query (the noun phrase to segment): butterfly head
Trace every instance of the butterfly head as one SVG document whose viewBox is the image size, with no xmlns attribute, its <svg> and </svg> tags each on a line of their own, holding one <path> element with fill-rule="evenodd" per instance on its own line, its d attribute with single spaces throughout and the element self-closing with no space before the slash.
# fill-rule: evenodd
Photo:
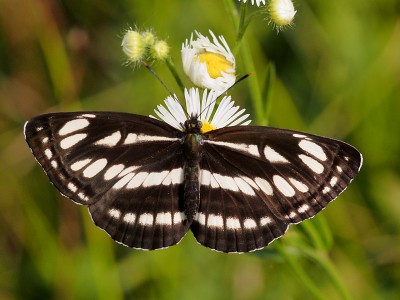
<svg viewBox="0 0 400 300">
<path fill-rule="evenodd" d="M 184 124 L 185 131 L 188 133 L 198 133 L 202 132 L 203 123 L 200 121 L 196 115 L 193 115 L 189 118 L 191 119 L 186 120 Z"/>
</svg>

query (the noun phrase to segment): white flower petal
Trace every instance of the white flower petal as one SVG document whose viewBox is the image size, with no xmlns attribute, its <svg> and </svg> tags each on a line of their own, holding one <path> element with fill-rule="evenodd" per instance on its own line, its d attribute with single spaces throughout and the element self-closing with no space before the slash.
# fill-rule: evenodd
<svg viewBox="0 0 400 300">
<path fill-rule="evenodd" d="M 218 129 L 225 126 L 246 125 L 250 123 L 250 120 L 244 121 L 248 118 L 249 114 L 243 115 L 245 109 L 239 110 L 239 106 L 234 106 L 234 101 L 231 101 L 231 96 L 224 96 L 213 116 L 215 104 L 218 97 L 218 92 L 211 90 L 204 90 L 201 100 L 200 99 L 200 91 L 196 88 L 192 88 L 188 90 L 186 88 L 184 92 L 186 103 L 186 113 L 176 97 L 169 96 L 164 100 L 165 106 L 159 104 L 155 110 L 155 112 L 159 119 L 180 130 L 184 130 L 183 125 L 187 119 L 193 116 L 204 122 L 210 123 L 214 127 Z M 157 118 L 151 115 L 150 117 Z M 212 116 L 212 121 L 209 120 Z"/>
<path fill-rule="evenodd" d="M 251 0 L 251 4 L 254 5 L 254 2 L 256 2 L 257 6 L 260 6 L 261 3 L 265 5 L 265 0 Z M 248 0 L 243 0 L 243 3 L 246 3 L 247 1 Z M 240 3 L 241 0 L 239 0 Z"/>
</svg>

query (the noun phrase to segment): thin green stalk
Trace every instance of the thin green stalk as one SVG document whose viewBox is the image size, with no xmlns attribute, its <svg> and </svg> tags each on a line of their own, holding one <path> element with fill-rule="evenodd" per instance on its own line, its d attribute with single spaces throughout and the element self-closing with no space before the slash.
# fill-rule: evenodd
<svg viewBox="0 0 400 300">
<path fill-rule="evenodd" d="M 264 118 L 264 114 L 262 94 L 257 75 L 254 62 L 251 54 L 250 47 L 247 42 L 246 38 L 244 36 L 244 32 L 248 24 L 245 20 L 245 16 L 247 9 L 243 7 L 248 5 L 242 3 L 240 13 L 239 22 L 237 19 L 238 13 L 233 0 L 223 0 L 227 11 L 230 16 L 234 26 L 237 30 L 237 37 L 236 44 L 238 48 L 240 44 L 240 52 L 242 57 L 243 63 L 245 70 L 252 73 L 255 79 L 251 80 L 247 80 L 250 87 L 250 92 L 252 101 L 254 108 L 256 123 L 263 124 L 267 121 Z"/>
<path fill-rule="evenodd" d="M 342 299 L 348 300 L 352 299 L 352 298 L 348 292 L 337 270 L 330 260 L 325 254 L 324 252 L 319 252 L 312 250 L 314 249 L 301 248 L 300 250 L 306 255 L 310 258 L 316 261 L 326 272 L 331 279 L 332 282 L 336 289 L 339 293 Z"/>
<path fill-rule="evenodd" d="M 85 253 L 92 260 L 90 261 L 92 268 L 92 275 L 91 280 L 94 281 L 94 286 L 97 293 L 97 299 L 101 300 L 116 299 L 123 299 L 123 291 L 120 278 L 116 268 L 115 254 L 112 243 L 108 240 L 103 239 L 103 233 L 93 226 L 93 224 L 88 216 L 86 211 L 82 211 L 84 228 L 87 238 L 87 245 Z M 103 275 L 107 273 L 107 277 Z"/>
<path fill-rule="evenodd" d="M 240 17 L 237 34 L 236 37 L 235 45 L 233 49 L 233 53 L 236 57 L 238 51 L 245 32 L 248 24 L 248 22 L 245 22 L 246 18 L 247 9 L 247 5 L 246 4 L 242 4 L 240 10 Z"/>
<path fill-rule="evenodd" d="M 166 63 L 169 69 L 175 80 L 182 92 L 183 94 L 185 88 L 183 83 L 179 75 L 176 70 L 175 66 L 171 58 L 168 58 L 166 61 Z"/>
<path fill-rule="evenodd" d="M 280 241 L 276 241 L 274 245 L 276 246 L 276 249 L 285 260 L 291 268 L 292 270 L 298 278 L 303 284 L 306 289 L 317 299 L 325 299 L 324 295 L 321 292 L 311 279 L 308 276 L 301 266 L 286 250 L 283 246 Z"/>
</svg>

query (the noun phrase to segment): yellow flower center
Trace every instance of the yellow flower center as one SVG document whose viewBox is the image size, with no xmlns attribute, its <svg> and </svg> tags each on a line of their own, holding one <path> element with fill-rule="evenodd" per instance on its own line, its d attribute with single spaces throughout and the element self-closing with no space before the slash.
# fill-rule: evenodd
<svg viewBox="0 0 400 300">
<path fill-rule="evenodd" d="M 211 131 L 216 129 L 212 124 L 206 121 L 202 121 L 202 125 L 201 132 L 204 133 Z"/>
<path fill-rule="evenodd" d="M 232 63 L 230 62 L 222 55 L 210 52 L 206 52 L 201 54 L 200 55 L 199 53 L 198 58 L 201 63 L 206 63 L 208 74 L 209 74 L 211 78 L 215 79 L 219 77 L 223 77 L 221 72 L 224 72 L 230 74 L 235 74 L 232 71 L 228 72 L 229 69 L 233 69 L 234 67 Z"/>
</svg>

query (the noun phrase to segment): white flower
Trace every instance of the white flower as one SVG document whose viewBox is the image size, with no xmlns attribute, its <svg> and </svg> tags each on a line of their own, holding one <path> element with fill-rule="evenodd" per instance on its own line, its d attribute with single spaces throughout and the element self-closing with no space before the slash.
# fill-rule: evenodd
<svg viewBox="0 0 400 300">
<path fill-rule="evenodd" d="M 193 83 L 200 87 L 214 90 L 219 92 L 219 94 L 224 92 L 235 83 L 235 68 L 236 66 L 234 57 L 226 41 L 223 36 L 219 36 L 219 41 L 211 30 L 212 42 L 206 37 L 196 31 L 197 39 L 193 41 L 193 33 L 189 43 L 188 39 L 182 46 L 182 59 L 184 71 L 189 77 Z"/>
<path fill-rule="evenodd" d="M 254 2 L 256 2 L 257 6 L 260 6 L 261 3 L 265 5 L 265 0 L 251 0 L 251 4 L 254 5 Z M 247 1 L 248 0 L 243 0 L 243 3 L 246 3 Z M 241 0 L 239 0 L 240 3 Z"/>
<path fill-rule="evenodd" d="M 294 8 L 294 6 L 291 0 L 271 0 L 269 4 L 268 9 L 270 21 L 274 23 L 278 30 L 282 28 L 284 26 L 290 25 L 292 22 L 294 18 L 297 11 Z"/>
<path fill-rule="evenodd" d="M 231 96 L 224 96 L 214 113 L 214 109 L 218 96 L 218 92 L 211 90 L 204 90 L 201 101 L 200 98 L 200 91 L 196 88 L 192 88 L 188 90 L 185 88 L 186 112 L 184 110 L 182 106 L 179 102 L 176 96 L 169 96 L 164 100 L 166 108 L 162 105 L 158 105 L 155 111 L 156 115 L 162 120 L 172 126 L 180 130 L 184 131 L 184 122 L 192 117 L 197 117 L 202 123 L 201 131 L 204 133 L 216 129 L 228 126 L 247 125 L 252 121 L 250 120 L 245 120 L 249 117 L 249 113 L 244 115 L 245 109 L 239 110 L 240 106 L 234 106 L 234 101 L 231 100 Z M 150 117 L 156 118 L 155 117 L 150 115 Z"/>
</svg>

